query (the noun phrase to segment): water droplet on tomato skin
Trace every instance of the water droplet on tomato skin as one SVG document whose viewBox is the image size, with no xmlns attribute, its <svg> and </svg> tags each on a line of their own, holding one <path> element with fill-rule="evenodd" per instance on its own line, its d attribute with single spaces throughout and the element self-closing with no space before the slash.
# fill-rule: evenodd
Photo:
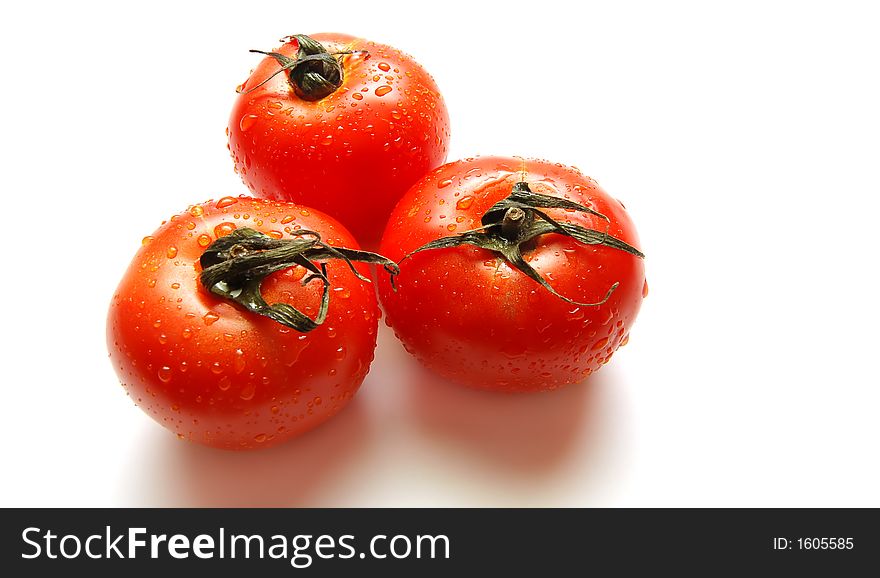
<svg viewBox="0 0 880 578">
<path fill-rule="evenodd" d="M 246 361 L 244 357 L 244 352 L 240 349 L 236 349 L 235 354 L 233 361 L 233 369 L 237 375 L 243 372 L 246 366 Z"/>
<path fill-rule="evenodd" d="M 167 383 L 171 381 L 172 377 L 172 371 L 170 367 L 166 366 L 162 366 L 158 371 L 158 377 L 163 383 Z"/>
<path fill-rule="evenodd" d="M 592 346 L 593 351 L 594 350 L 598 350 L 603 348 L 608 342 L 608 338 L 606 337 L 601 339 Z"/>
<path fill-rule="evenodd" d="M 197 241 L 198 245 L 202 247 L 206 247 L 211 244 L 211 239 L 209 235 L 205 234 L 201 234 L 197 239 Z"/>
<path fill-rule="evenodd" d="M 471 196 L 466 196 L 458 200 L 456 204 L 456 208 L 460 210 L 464 210 L 469 209 L 475 199 Z"/>
<path fill-rule="evenodd" d="M 240 120 L 239 124 L 240 130 L 244 132 L 250 129 L 255 123 L 258 118 L 257 116 L 252 114 L 248 114 L 243 116 Z"/>
<path fill-rule="evenodd" d="M 452 184 L 452 180 L 450 179 L 444 179 L 446 180 L 439 181 L 437 184 L 437 188 L 441 189 L 446 187 Z"/>
<path fill-rule="evenodd" d="M 218 382 L 218 388 L 222 391 L 227 391 L 231 386 L 231 379 L 227 376 L 223 376 Z"/>
<path fill-rule="evenodd" d="M 219 238 L 230 234 L 235 231 L 237 227 L 234 223 L 228 222 L 224 222 L 215 226 L 214 230 L 215 236 Z"/>
<path fill-rule="evenodd" d="M 166 256 L 168 259 L 172 259 L 176 257 L 178 252 L 178 249 L 174 246 L 169 246 L 167 250 L 166 251 Z"/>
<path fill-rule="evenodd" d="M 195 206 L 190 207 L 189 212 L 192 216 L 198 218 L 198 217 L 202 217 L 204 212 L 202 207 L 198 205 L 193 205 Z"/>
<path fill-rule="evenodd" d="M 642 294 L 643 298 L 647 298 L 649 291 L 647 280 L 645 280 L 643 285 Z"/>
<path fill-rule="evenodd" d="M 258 443 L 264 443 L 267 439 L 268 436 L 264 433 L 261 433 L 254 436 L 254 441 Z"/>
<path fill-rule="evenodd" d="M 248 384 L 240 391 L 239 395 L 240 399 L 245 401 L 249 401 L 253 399 L 257 390 L 253 384 Z"/>
<path fill-rule="evenodd" d="M 202 318 L 205 324 L 209 326 L 216 322 L 216 321 L 220 319 L 220 316 L 210 311 L 209 310 Z"/>
<path fill-rule="evenodd" d="M 145 246 L 149 244 L 153 241 L 153 237 L 151 236 L 144 236 L 141 242 L 143 246 Z"/>
<path fill-rule="evenodd" d="M 221 209 L 226 208 L 235 204 L 239 201 L 236 197 L 226 196 L 217 201 L 215 205 L 216 209 Z"/>
<path fill-rule="evenodd" d="M 377 96 L 381 97 L 385 95 L 386 95 L 392 91 L 392 87 L 387 85 L 383 85 L 378 87 L 374 91 Z"/>
<path fill-rule="evenodd" d="M 390 67 L 391 68 L 389 64 L 385 62 L 382 62 L 378 64 L 378 68 L 386 72 L 390 71 Z"/>
</svg>

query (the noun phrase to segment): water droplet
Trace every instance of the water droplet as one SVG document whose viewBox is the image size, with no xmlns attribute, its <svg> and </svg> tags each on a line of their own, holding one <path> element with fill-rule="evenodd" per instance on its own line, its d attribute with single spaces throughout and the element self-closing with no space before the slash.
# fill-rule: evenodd
<svg viewBox="0 0 880 578">
<path fill-rule="evenodd" d="M 437 188 L 441 189 L 446 187 L 452 184 L 452 180 L 451 179 L 447 179 L 445 180 L 439 181 L 437 184 Z"/>
<path fill-rule="evenodd" d="M 333 287 L 333 291 L 335 295 L 342 299 L 347 299 L 351 296 L 350 290 L 346 287 Z"/>
<path fill-rule="evenodd" d="M 202 247 L 206 247 L 211 244 L 211 239 L 209 235 L 205 234 L 201 234 L 197 239 L 198 244 Z"/>
<path fill-rule="evenodd" d="M 254 441 L 258 443 L 262 443 L 266 441 L 267 437 L 268 436 L 264 433 L 259 433 L 261 434 L 257 434 L 254 438 Z"/>
<path fill-rule="evenodd" d="M 472 204 L 475 198 L 471 196 L 465 196 L 459 200 L 456 204 L 456 208 L 461 210 L 465 210 L 469 208 Z"/>
<path fill-rule="evenodd" d="M 645 298 L 648 296 L 649 290 L 647 282 L 647 280 L 646 279 L 643 285 L 642 294 L 643 298 Z"/>
<path fill-rule="evenodd" d="M 223 376 L 218 382 L 218 388 L 222 391 L 227 391 L 231 386 L 231 379 L 227 376 Z"/>
<path fill-rule="evenodd" d="M 215 236 L 219 238 L 230 234 L 237 229 L 236 224 L 229 222 L 224 222 L 215 226 L 214 230 Z"/>
<path fill-rule="evenodd" d="M 213 362 L 211 366 L 211 371 L 215 374 L 219 374 L 223 372 L 223 368 L 221 364 L 218 362 Z"/>
<path fill-rule="evenodd" d="M 502 348 L 502 352 L 509 358 L 513 359 L 521 356 L 527 352 L 527 348 L 525 343 L 520 343 L 514 342 L 506 345 Z"/>
<path fill-rule="evenodd" d="M 230 196 L 226 196 L 217 201 L 215 205 L 216 209 L 221 209 L 226 208 L 237 203 L 238 199 Z"/>
<path fill-rule="evenodd" d="M 246 131 L 252 127 L 256 121 L 258 117 L 252 114 L 248 114 L 243 116 L 240 121 L 240 128 L 242 131 Z"/>
<path fill-rule="evenodd" d="M 192 216 L 198 218 L 198 217 L 202 217 L 204 212 L 202 207 L 198 205 L 193 205 L 195 206 L 190 207 L 189 211 Z"/>
<path fill-rule="evenodd" d="M 184 328 L 182 332 L 182 338 L 187 339 L 191 338 L 192 334 L 192 330 L 189 328 Z"/>
<path fill-rule="evenodd" d="M 220 318 L 220 316 L 210 311 L 209 310 L 202 318 L 205 324 L 210 326 Z"/>
<path fill-rule="evenodd" d="M 301 209 L 300 212 L 301 215 L 306 217 L 310 216 L 310 212 L 306 209 Z"/>
<path fill-rule="evenodd" d="M 629 340 L 629 334 L 627 333 L 623 338 L 620 343 L 619 346 L 622 347 L 628 344 Z"/>
<path fill-rule="evenodd" d="M 296 219 L 295 218 L 295 217 L 288 215 L 281 219 L 280 223 L 283 224 L 288 224 Z"/>
<path fill-rule="evenodd" d="M 400 112 L 396 110 L 392 110 L 391 112 L 391 116 L 396 120 L 400 120 L 402 117 L 401 113 Z"/>
<path fill-rule="evenodd" d="M 341 360 L 345 358 L 346 353 L 345 348 L 344 346 L 341 346 L 336 349 L 335 356 L 336 360 Z"/>
<path fill-rule="evenodd" d="M 278 414 L 280 410 L 280 408 L 276 405 L 270 408 L 271 413 L 276 414 Z"/>
<path fill-rule="evenodd" d="M 171 284 L 171 288 L 176 290 L 180 288 L 180 283 L 176 283 L 176 282 Z"/>
<path fill-rule="evenodd" d="M 248 401 L 254 398 L 256 390 L 254 384 L 248 384 L 240 391 L 239 397 L 243 400 Z"/>
<path fill-rule="evenodd" d="M 447 225 L 447 230 L 451 232 L 455 231 L 457 227 L 457 225 L 455 224 L 451 224 Z"/>
<path fill-rule="evenodd" d="M 167 258 L 172 259 L 176 257 L 178 252 L 178 250 L 175 246 L 171 246 L 167 248 L 166 254 Z"/>
<path fill-rule="evenodd" d="M 235 356 L 233 360 L 233 368 L 236 374 L 240 374 L 244 370 L 246 366 L 246 361 L 244 357 L 244 352 L 240 349 L 235 350 Z"/>
<path fill-rule="evenodd" d="M 375 94 L 380 97 L 384 96 L 392 91 L 392 87 L 391 87 L 387 85 L 383 85 L 378 87 L 375 89 Z"/>
<path fill-rule="evenodd" d="M 598 350 L 603 348 L 608 342 L 608 338 L 606 337 L 601 339 L 592 346 L 593 351 L 594 350 Z"/>
<path fill-rule="evenodd" d="M 361 100 L 363 99 L 363 95 L 361 93 L 355 92 L 357 93 L 352 94 L 352 98 L 356 100 Z"/>
<path fill-rule="evenodd" d="M 167 336 L 163 333 L 164 334 L 160 334 L 158 338 L 159 343 L 164 345 L 165 344 L 167 343 Z"/>
<path fill-rule="evenodd" d="M 390 70 L 390 65 L 385 62 L 382 62 L 378 64 L 378 68 L 386 72 Z"/>
<path fill-rule="evenodd" d="M 325 135 L 321 141 L 319 143 L 325 146 L 331 145 L 333 141 L 333 139 L 332 135 Z"/>
<path fill-rule="evenodd" d="M 158 377 L 163 383 L 167 383 L 171 381 L 172 375 L 172 369 L 168 366 L 162 366 L 158 371 Z"/>
<path fill-rule="evenodd" d="M 142 240 L 142 245 L 146 246 L 146 245 L 150 244 L 153 240 L 153 237 L 151 236 L 144 236 Z"/>
<path fill-rule="evenodd" d="M 313 401 L 314 405 L 321 405 L 322 403 L 322 399 L 319 397 L 315 397 Z"/>
<path fill-rule="evenodd" d="M 271 230 L 266 233 L 267 235 L 268 236 L 274 239 L 282 239 L 283 237 L 283 233 L 279 231 L 275 230 Z"/>
</svg>

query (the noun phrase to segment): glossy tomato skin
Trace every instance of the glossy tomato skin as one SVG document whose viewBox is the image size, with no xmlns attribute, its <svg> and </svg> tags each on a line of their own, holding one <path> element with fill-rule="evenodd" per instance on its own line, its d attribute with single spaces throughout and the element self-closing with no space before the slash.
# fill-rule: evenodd
<svg viewBox="0 0 880 578">
<path fill-rule="evenodd" d="M 420 252 L 402 262 L 396 292 L 382 279 L 378 288 L 388 323 L 407 349 L 427 367 L 449 379 L 476 387 L 509 391 L 538 391 L 580 381 L 609 361 L 616 348 L 625 343 L 646 291 L 643 260 L 629 253 L 602 246 L 584 246 L 565 236 L 550 234 L 539 237 L 535 248 L 523 251 L 526 259 L 559 293 L 581 302 L 600 302 L 613 282 L 621 285 L 602 306 L 577 306 L 564 302 L 487 250 L 469 246 Z M 639 248 L 636 231 L 622 204 L 603 191 L 595 181 L 572 168 L 544 161 L 494 157 L 484 157 L 449 163 L 428 174 L 405 194 L 390 217 L 379 252 L 396 261 L 431 240 L 480 227 L 481 216 L 492 205 L 508 195 L 516 181 L 525 180 L 533 192 L 567 198 L 605 214 L 611 221 L 609 233 Z M 548 208 L 547 213 L 557 219 L 604 231 L 606 222 L 587 214 Z"/>
<path fill-rule="evenodd" d="M 333 286 L 326 323 L 309 333 L 300 333 L 210 294 L 199 282 L 199 258 L 207 244 L 239 227 L 249 227 L 277 238 L 290 238 L 293 231 L 302 228 L 320 232 L 324 241 L 337 246 L 356 247 L 356 241 L 339 223 L 322 213 L 291 204 L 243 197 L 228 197 L 198 205 L 173 217 L 143 242 L 113 297 L 108 316 L 107 335 L 110 358 L 124 388 L 139 407 L 180 438 L 226 449 L 267 447 L 310 430 L 338 412 L 357 391 L 373 359 L 379 313 L 373 287 L 353 276 L 344 261 L 328 262 L 328 276 Z M 267 276 L 261 288 L 267 303 L 286 302 L 314 318 L 320 301 L 321 283 L 314 282 L 302 287 L 303 267 L 298 267 Z M 368 267 L 357 265 L 362 274 L 368 275 Z"/>
<path fill-rule="evenodd" d="M 229 146 L 237 171 L 255 196 L 296 202 L 322 210 L 340 220 L 366 247 L 376 245 L 392 207 L 408 187 L 430 170 L 443 163 L 448 150 L 449 121 L 445 103 L 434 80 L 415 60 L 395 48 L 342 34 L 313 34 L 329 52 L 368 51 L 369 57 L 361 53 L 343 56 L 344 79 L 341 88 L 319 101 L 306 101 L 295 95 L 284 72 L 252 92 L 246 92 L 280 69 L 278 61 L 266 56 L 242 86 L 231 113 L 228 130 Z M 299 45 L 293 40 L 280 46 L 276 51 L 295 59 Z"/>
</svg>

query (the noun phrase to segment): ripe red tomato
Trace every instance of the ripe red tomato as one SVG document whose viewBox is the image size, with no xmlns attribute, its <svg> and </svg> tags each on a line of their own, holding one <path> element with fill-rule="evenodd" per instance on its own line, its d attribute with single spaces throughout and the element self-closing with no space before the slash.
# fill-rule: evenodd
<svg viewBox="0 0 880 578">
<path fill-rule="evenodd" d="M 306 334 L 247 310 L 207 290 L 200 282 L 200 258 L 218 237 L 229 239 L 249 228 L 266 234 L 269 241 L 292 238 L 291 234 L 306 229 L 320 233 L 323 241 L 335 246 L 357 248 L 355 239 L 331 217 L 296 205 L 244 197 L 226 197 L 197 205 L 167 221 L 144 242 L 121 281 L 110 305 L 107 327 L 109 355 L 124 388 L 140 408 L 180 438 L 222 448 L 237 449 L 269 446 L 307 431 L 331 417 L 350 401 L 367 373 L 374 354 L 379 313 L 373 287 L 354 276 L 345 261 L 330 261 L 327 265 L 329 305 L 324 323 Z M 308 272 L 302 265 L 272 273 L 262 282 L 261 293 L 268 303 L 284 302 L 315 319 L 323 293 L 321 281 L 302 284 Z M 361 274 L 369 274 L 365 265 L 356 265 Z"/>
<path fill-rule="evenodd" d="M 342 34 L 317 34 L 311 37 L 290 37 L 276 50 L 276 55 L 264 58 L 240 88 L 228 126 L 229 147 L 238 173 L 255 196 L 296 202 L 328 212 L 344 224 L 365 245 L 374 246 L 378 241 L 391 208 L 411 184 L 445 161 L 448 148 L 449 122 L 444 100 L 431 76 L 409 56 L 392 47 Z M 294 65 L 307 51 L 313 59 Z M 282 61 L 292 68 L 283 71 Z M 310 95 L 301 85 L 314 90 Z M 332 56 L 320 54 L 325 48 Z"/>
<path fill-rule="evenodd" d="M 472 386 L 511 391 L 544 390 L 580 381 L 609 361 L 616 348 L 625 343 L 647 288 L 635 229 L 622 204 L 608 195 L 590 178 L 569 167 L 538 160 L 486 157 L 449 163 L 428 174 L 405 194 L 391 215 L 379 251 L 401 264 L 395 292 L 386 280 L 380 280 L 380 298 L 386 312 L 386 320 L 407 349 L 425 365 L 443 376 Z M 578 203 L 592 212 L 563 208 L 538 208 L 543 214 L 575 232 L 574 224 L 592 230 L 584 238 L 590 245 L 561 234 L 531 209 L 509 198 L 516 188 L 520 199 L 537 194 Z M 520 245 L 524 269 L 533 268 L 538 278 L 531 278 L 487 245 L 503 249 L 516 261 L 515 244 L 509 239 L 522 239 L 515 223 L 526 221 L 547 230 Z M 433 241 L 434 247 L 411 253 Z M 542 286 L 537 279 L 543 279 L 552 289 Z"/>
</svg>

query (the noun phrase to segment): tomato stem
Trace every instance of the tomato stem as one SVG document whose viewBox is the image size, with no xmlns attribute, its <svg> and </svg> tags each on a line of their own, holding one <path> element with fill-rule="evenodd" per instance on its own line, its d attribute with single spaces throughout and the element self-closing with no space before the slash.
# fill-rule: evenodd
<svg viewBox="0 0 880 578">
<path fill-rule="evenodd" d="M 318 42 L 306 35 L 291 35 L 281 40 L 285 42 L 296 41 L 299 48 L 295 59 L 277 52 L 266 52 L 259 50 L 250 50 L 250 52 L 262 54 L 272 57 L 281 65 L 280 69 L 253 87 L 247 90 L 245 94 L 254 91 L 282 72 L 286 72 L 291 86 L 296 94 L 304 100 L 315 101 L 325 98 L 334 92 L 343 84 L 344 72 L 340 60 L 334 57 L 354 53 L 346 52 L 330 53 Z"/>
<path fill-rule="evenodd" d="M 400 263 L 420 251 L 457 247 L 463 245 L 471 245 L 491 251 L 562 300 L 578 306 L 598 306 L 604 304 L 618 287 L 620 282 L 613 283 L 602 299 L 596 302 L 579 302 L 559 294 L 545 279 L 526 262 L 522 253 L 524 247 L 529 247 L 537 237 L 550 233 L 562 234 L 586 245 L 601 245 L 627 252 L 639 258 L 644 258 L 644 254 L 624 241 L 609 234 L 610 218 L 590 208 L 562 198 L 533 193 L 526 182 L 520 180 L 513 187 L 509 196 L 494 204 L 481 218 L 482 227 L 452 236 L 443 237 L 427 243 L 405 256 Z M 573 223 L 555 220 L 541 209 L 558 208 L 591 214 L 605 221 L 605 231 L 587 228 Z"/>
<path fill-rule="evenodd" d="M 298 230 L 295 238 L 283 240 L 275 239 L 249 228 L 241 228 L 226 236 L 219 238 L 206 248 L 200 259 L 202 270 L 199 281 L 212 293 L 241 305 L 249 311 L 265 316 L 281 324 L 301 332 L 312 331 L 325 321 L 329 304 L 331 282 L 327 276 L 326 261 L 337 258 L 345 261 L 355 276 L 364 282 L 371 282 L 356 270 L 353 261 L 381 264 L 394 280 L 400 269 L 393 261 L 375 253 L 326 245 L 316 231 Z M 262 296 L 260 289 L 262 282 L 268 275 L 299 265 L 308 271 L 302 282 L 303 287 L 314 280 L 323 282 L 322 300 L 318 313 L 314 320 L 286 303 L 268 304 Z"/>
</svg>

